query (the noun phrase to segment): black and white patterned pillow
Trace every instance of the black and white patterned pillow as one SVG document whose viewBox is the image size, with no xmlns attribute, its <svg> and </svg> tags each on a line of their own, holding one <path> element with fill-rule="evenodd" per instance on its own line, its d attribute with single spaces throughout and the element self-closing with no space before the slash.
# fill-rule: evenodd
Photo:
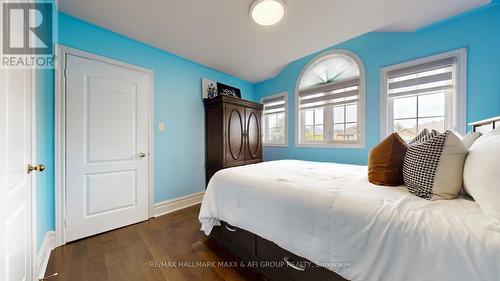
<svg viewBox="0 0 500 281">
<path fill-rule="evenodd" d="M 434 130 L 430 131 L 428 129 L 424 128 L 416 137 L 411 140 L 408 144 L 410 146 L 427 141 L 439 134 L 438 132 Z"/>
<path fill-rule="evenodd" d="M 404 182 L 410 192 L 415 195 L 429 200 L 434 199 L 451 199 L 457 196 L 461 188 L 463 167 L 466 155 L 468 150 L 460 139 L 455 134 L 450 131 L 444 133 L 433 137 L 427 137 L 420 141 L 409 146 L 403 164 L 403 176 Z"/>
</svg>

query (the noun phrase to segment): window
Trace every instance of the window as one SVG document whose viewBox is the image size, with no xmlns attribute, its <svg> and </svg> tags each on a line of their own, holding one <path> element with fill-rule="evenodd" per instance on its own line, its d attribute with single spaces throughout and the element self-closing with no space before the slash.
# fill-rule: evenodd
<svg viewBox="0 0 500 281">
<path fill-rule="evenodd" d="M 382 133 L 382 137 L 396 131 L 404 140 L 409 141 L 424 129 L 435 130 L 442 132 L 449 129 L 463 134 L 465 130 L 465 96 L 463 92 L 465 80 L 465 72 L 463 68 L 465 57 L 465 50 L 460 50 L 383 69 L 383 83 L 382 100 L 386 103 L 385 115 L 382 120 L 386 120 L 381 129 L 387 131 Z"/>
<path fill-rule="evenodd" d="M 364 116 L 364 71 L 360 59 L 352 53 L 344 50 L 337 50 L 318 57 L 305 67 L 298 81 L 298 85 L 296 105 L 298 122 L 297 123 L 297 139 L 299 146 L 364 147 L 364 130 L 363 126 Z"/>
<path fill-rule="evenodd" d="M 263 138 L 264 145 L 273 145 L 280 146 L 287 145 L 287 93 L 282 93 L 274 95 L 265 97 L 260 101 L 264 104 L 263 118 L 264 130 L 264 140 Z"/>
</svg>

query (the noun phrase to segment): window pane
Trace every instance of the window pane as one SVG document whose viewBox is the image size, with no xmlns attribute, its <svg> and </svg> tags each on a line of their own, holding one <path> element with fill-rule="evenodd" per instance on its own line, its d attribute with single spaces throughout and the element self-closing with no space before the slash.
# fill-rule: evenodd
<svg viewBox="0 0 500 281">
<path fill-rule="evenodd" d="M 284 127 L 285 125 L 285 117 L 284 113 L 280 113 L 282 114 L 278 114 L 277 117 L 277 126 L 280 127 Z"/>
<path fill-rule="evenodd" d="M 357 123 L 346 123 L 345 136 L 345 140 L 357 140 Z"/>
<path fill-rule="evenodd" d="M 302 78 L 299 87 L 302 89 L 312 86 L 328 83 L 332 83 L 343 80 L 359 77 L 359 69 L 355 61 L 350 57 L 340 54 L 333 54 L 319 60 L 308 69 L 307 69 Z"/>
<path fill-rule="evenodd" d="M 284 139 L 284 137 L 281 130 L 278 128 L 276 129 L 271 129 L 271 134 L 269 139 L 270 141 L 275 143 L 278 142 L 282 142 Z"/>
<path fill-rule="evenodd" d="M 304 139 L 307 140 L 313 140 L 314 136 L 314 127 L 312 126 L 306 126 L 305 130 Z"/>
<path fill-rule="evenodd" d="M 273 128 L 276 127 L 276 115 L 272 114 L 274 115 L 268 115 L 268 126 L 269 128 Z"/>
<path fill-rule="evenodd" d="M 418 120 L 418 127 L 419 131 L 424 130 L 422 129 L 426 128 L 429 130 L 436 130 L 440 132 L 444 132 L 445 130 L 444 117 L 439 117 L 441 118 L 422 118 Z"/>
<path fill-rule="evenodd" d="M 307 126 L 314 125 L 314 114 L 313 116 L 314 112 L 311 110 L 307 110 L 309 111 L 305 111 L 305 125 Z"/>
<path fill-rule="evenodd" d="M 333 122 L 336 123 L 344 123 L 344 107 L 343 105 L 341 106 L 335 106 L 333 111 L 334 117 Z"/>
<path fill-rule="evenodd" d="M 335 125 L 334 126 L 334 140 L 344 140 L 344 124 L 337 124 Z"/>
<path fill-rule="evenodd" d="M 275 130 L 274 128 L 270 128 L 268 131 L 268 140 L 272 142 L 273 141 L 275 140 Z"/>
<path fill-rule="evenodd" d="M 439 93 L 418 96 L 418 110 L 419 118 L 425 117 L 429 117 L 444 116 L 445 112 L 445 95 L 444 91 Z"/>
<path fill-rule="evenodd" d="M 323 126 L 315 126 L 314 129 L 314 140 L 323 140 Z"/>
<path fill-rule="evenodd" d="M 285 138 L 285 136 L 284 129 L 282 128 L 277 128 L 276 131 L 276 141 L 279 142 L 284 142 Z"/>
<path fill-rule="evenodd" d="M 416 95 L 411 97 L 404 97 L 394 98 L 394 119 L 407 118 L 413 118 L 417 117 L 417 99 Z"/>
<path fill-rule="evenodd" d="M 323 124 L 323 108 L 319 108 L 321 109 L 315 109 L 314 113 L 315 115 L 314 123 L 315 125 L 319 125 Z"/>
<path fill-rule="evenodd" d="M 357 103 L 355 104 L 346 105 L 346 114 L 345 119 L 346 117 L 346 122 L 357 122 Z"/>
<path fill-rule="evenodd" d="M 395 120 L 394 123 L 394 131 L 398 133 L 405 141 L 409 141 L 415 137 L 417 136 L 417 120 L 415 119 L 406 119 L 404 120 Z"/>
<path fill-rule="evenodd" d="M 285 121 L 287 112 L 286 111 L 286 103 L 283 99 L 278 101 L 270 102 L 269 103 L 269 99 L 264 99 L 263 124 L 263 136 L 264 146 L 266 143 L 273 144 L 284 144 L 286 137 L 286 127 Z M 300 111 L 300 115 L 301 119 L 304 119 L 302 122 L 306 121 L 304 118 L 305 111 Z M 278 105 L 283 107 L 282 108 L 274 109 L 269 109 L 269 107 Z"/>
</svg>

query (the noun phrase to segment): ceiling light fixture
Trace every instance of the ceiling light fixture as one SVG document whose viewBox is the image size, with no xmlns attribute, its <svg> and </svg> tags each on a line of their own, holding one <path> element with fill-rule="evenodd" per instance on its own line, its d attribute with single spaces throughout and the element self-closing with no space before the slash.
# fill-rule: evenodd
<svg viewBox="0 0 500 281">
<path fill-rule="evenodd" d="M 285 14 L 285 3 L 281 0 L 257 0 L 252 3 L 250 10 L 250 15 L 253 20 L 259 25 L 268 26 L 276 24 L 281 21 Z"/>
</svg>

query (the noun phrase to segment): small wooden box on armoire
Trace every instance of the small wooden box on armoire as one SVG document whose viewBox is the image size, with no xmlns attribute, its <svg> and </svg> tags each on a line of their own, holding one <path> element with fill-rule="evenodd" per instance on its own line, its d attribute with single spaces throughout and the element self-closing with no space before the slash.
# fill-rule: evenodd
<svg viewBox="0 0 500 281">
<path fill-rule="evenodd" d="M 219 170 L 226 168 L 262 162 L 262 135 L 261 120 L 263 105 L 234 97 L 220 95 L 212 99 L 204 99 L 205 113 L 205 125 L 206 185 L 212 176 Z"/>
</svg>

